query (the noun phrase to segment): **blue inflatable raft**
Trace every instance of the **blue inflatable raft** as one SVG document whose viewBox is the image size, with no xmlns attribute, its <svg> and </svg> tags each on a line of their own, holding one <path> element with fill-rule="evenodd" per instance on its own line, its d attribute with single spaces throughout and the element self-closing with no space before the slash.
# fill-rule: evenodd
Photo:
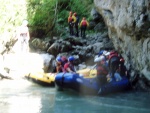
<svg viewBox="0 0 150 113">
<path fill-rule="evenodd" d="M 80 92 L 78 93 L 89 94 L 96 94 L 100 95 L 112 93 L 123 91 L 125 91 L 129 89 L 130 87 L 130 83 L 128 79 L 126 78 L 128 77 L 122 77 L 122 80 L 118 81 L 114 81 L 113 79 L 113 81 L 106 84 L 102 86 L 99 86 L 97 81 L 96 78 L 85 78 L 79 75 L 80 74 L 66 73 L 58 73 L 55 78 L 55 81 L 56 85 L 59 89 L 63 89 L 65 88 L 74 90 Z"/>
</svg>

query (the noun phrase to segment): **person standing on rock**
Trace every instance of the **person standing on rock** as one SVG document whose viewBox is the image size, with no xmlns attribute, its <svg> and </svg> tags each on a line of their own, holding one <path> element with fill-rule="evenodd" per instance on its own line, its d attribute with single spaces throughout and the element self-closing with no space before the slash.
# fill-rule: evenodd
<svg viewBox="0 0 150 113">
<path fill-rule="evenodd" d="M 74 35 L 73 28 L 73 23 L 72 12 L 69 13 L 68 22 L 70 34 L 71 36 Z"/>
<path fill-rule="evenodd" d="M 79 17 L 76 12 L 75 12 L 72 17 L 73 18 L 73 22 L 76 34 L 75 32 L 75 36 L 79 37 L 78 24 L 79 26 Z"/>
<path fill-rule="evenodd" d="M 87 28 L 89 25 L 89 24 L 84 16 L 80 24 L 81 32 L 81 37 L 85 38 L 85 32 Z"/>
<path fill-rule="evenodd" d="M 28 21 L 27 20 L 23 20 L 22 24 L 17 30 L 17 34 L 18 40 L 20 44 L 19 43 L 21 51 L 22 52 L 28 52 L 29 50 L 29 42 L 30 38 L 28 26 L 26 25 L 28 25 Z"/>
</svg>

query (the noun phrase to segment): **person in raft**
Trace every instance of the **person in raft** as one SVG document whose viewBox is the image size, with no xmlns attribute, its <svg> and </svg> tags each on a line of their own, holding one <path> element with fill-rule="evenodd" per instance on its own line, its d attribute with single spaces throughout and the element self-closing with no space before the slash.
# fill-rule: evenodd
<svg viewBox="0 0 150 113">
<path fill-rule="evenodd" d="M 74 65 L 74 60 L 76 59 L 72 56 L 71 55 L 68 59 L 68 61 L 64 66 L 64 72 L 76 72 Z"/>
</svg>

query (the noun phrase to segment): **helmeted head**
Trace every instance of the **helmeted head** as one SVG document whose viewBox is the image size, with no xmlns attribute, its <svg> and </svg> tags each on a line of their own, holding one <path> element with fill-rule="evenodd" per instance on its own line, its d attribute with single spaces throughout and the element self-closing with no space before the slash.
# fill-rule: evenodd
<svg viewBox="0 0 150 113">
<path fill-rule="evenodd" d="M 69 62 L 72 62 L 76 59 L 72 56 L 70 56 L 68 59 Z"/>
<path fill-rule="evenodd" d="M 96 63 L 102 63 L 103 60 L 104 62 L 105 58 L 104 56 L 101 56 L 94 59 L 95 64 Z"/>
<path fill-rule="evenodd" d="M 56 59 L 57 62 L 61 62 L 61 56 L 58 56 Z"/>
<path fill-rule="evenodd" d="M 109 53 L 111 52 L 105 51 L 104 50 L 103 55 L 108 56 L 111 54 Z"/>
<path fill-rule="evenodd" d="M 98 56 L 101 56 L 103 54 L 104 50 L 101 50 L 98 54 Z"/>
<path fill-rule="evenodd" d="M 77 13 L 76 12 L 72 15 L 77 16 Z"/>
<path fill-rule="evenodd" d="M 22 24 L 23 26 L 27 26 L 28 25 L 28 21 L 27 20 L 23 20 Z"/>
</svg>

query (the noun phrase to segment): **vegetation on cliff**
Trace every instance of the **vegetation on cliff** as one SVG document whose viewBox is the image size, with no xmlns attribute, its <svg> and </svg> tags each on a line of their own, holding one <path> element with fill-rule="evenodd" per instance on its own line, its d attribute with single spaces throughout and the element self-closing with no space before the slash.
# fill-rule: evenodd
<svg viewBox="0 0 150 113">
<path fill-rule="evenodd" d="M 82 18 L 83 16 L 88 17 L 90 13 L 91 7 L 93 4 L 93 0 L 85 0 L 87 1 L 79 0 L 13 0 L 13 2 L 10 0 L 1 0 L 0 3 L 0 10 L 1 14 L 0 19 L 0 25 L 2 26 L 0 30 L 0 34 L 2 34 L 5 32 L 9 33 L 14 31 L 16 26 L 19 26 L 21 23 L 23 19 L 27 19 L 29 22 L 29 26 L 31 35 L 37 37 L 50 36 L 53 34 L 57 34 L 59 35 L 63 34 L 64 30 L 61 29 L 67 26 L 67 19 L 69 11 L 77 12 L 80 17 Z"/>
</svg>

